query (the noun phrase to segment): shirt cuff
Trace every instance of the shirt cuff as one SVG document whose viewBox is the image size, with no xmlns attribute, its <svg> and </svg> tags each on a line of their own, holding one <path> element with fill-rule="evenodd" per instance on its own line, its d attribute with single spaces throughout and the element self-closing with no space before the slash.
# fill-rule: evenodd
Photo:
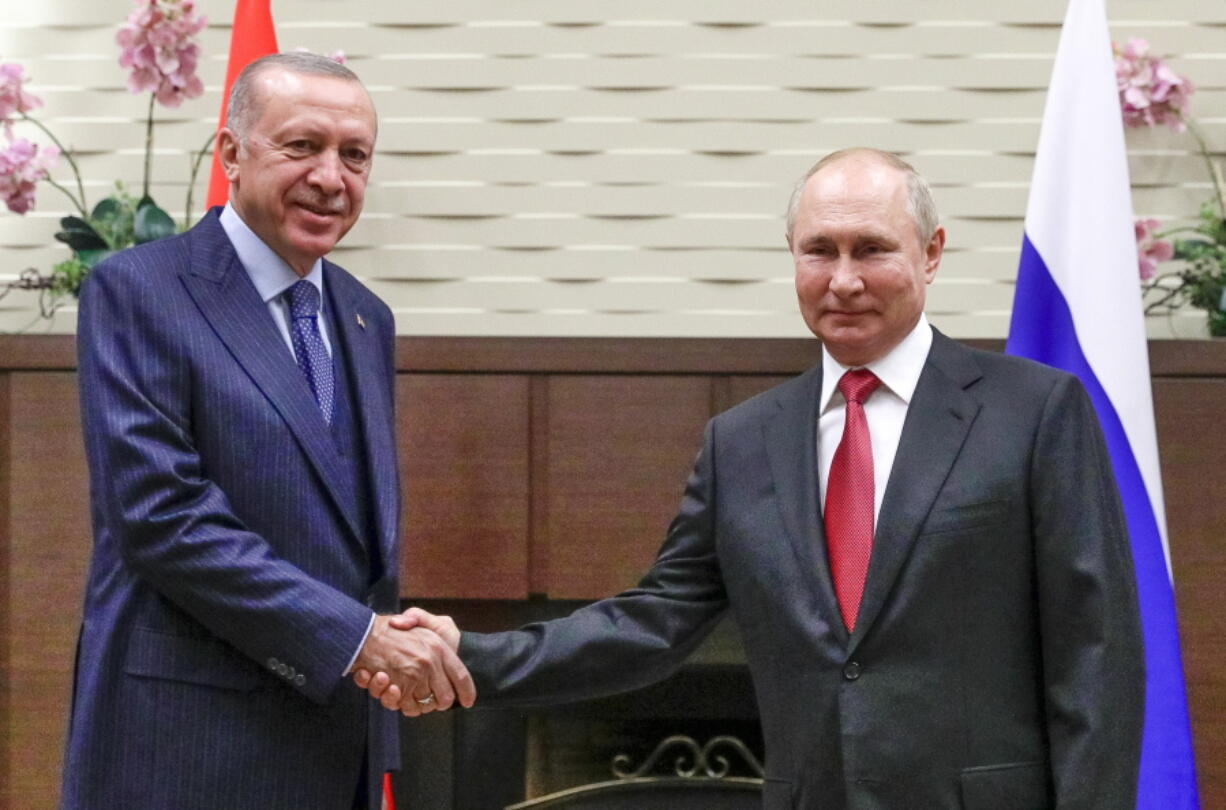
<svg viewBox="0 0 1226 810">
<path fill-rule="evenodd" d="M 354 664 L 371 632 L 373 628 L 376 614 L 372 613 L 367 628 L 360 642 L 342 673 L 342 677 L 347 676 L 352 671 Z"/>
</svg>

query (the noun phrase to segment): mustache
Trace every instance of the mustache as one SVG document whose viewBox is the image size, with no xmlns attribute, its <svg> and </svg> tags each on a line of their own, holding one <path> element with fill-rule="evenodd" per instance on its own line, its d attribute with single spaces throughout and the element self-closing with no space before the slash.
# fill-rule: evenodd
<svg viewBox="0 0 1226 810">
<path fill-rule="evenodd" d="M 326 214 L 341 215 L 347 212 L 348 206 L 344 197 L 339 195 L 334 197 L 316 196 L 303 196 L 294 199 L 294 203 L 320 214 Z"/>
</svg>

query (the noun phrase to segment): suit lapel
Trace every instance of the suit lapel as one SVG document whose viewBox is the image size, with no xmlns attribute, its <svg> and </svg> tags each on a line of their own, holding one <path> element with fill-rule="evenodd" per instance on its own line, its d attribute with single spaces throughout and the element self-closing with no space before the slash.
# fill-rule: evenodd
<svg viewBox="0 0 1226 810">
<path fill-rule="evenodd" d="M 822 371 L 820 363 L 780 391 L 776 403 L 777 409 L 764 419 L 765 442 L 779 504 L 795 556 L 804 574 L 801 579 L 813 586 L 821 615 L 843 642 L 847 642 L 847 631 L 841 620 L 825 550 L 824 532 L 818 508 L 817 443 L 818 402 L 822 383 Z"/>
<path fill-rule="evenodd" d="M 934 341 L 909 408 L 879 515 L 865 588 L 849 651 L 853 651 L 875 621 L 892 589 L 933 504 L 951 470 L 980 407 L 979 402 L 964 389 L 982 376 L 969 351 L 934 329 Z"/>
<path fill-rule="evenodd" d="M 383 366 L 383 341 L 388 337 L 379 333 L 369 312 L 363 317 L 359 284 L 339 267 L 325 261 L 326 284 L 332 297 L 339 333 L 338 340 L 348 360 L 353 392 L 352 411 L 366 449 L 367 469 L 375 511 L 376 529 L 382 561 L 392 564 L 398 513 L 398 475 L 392 414 L 386 386 L 388 372 Z"/>
<path fill-rule="evenodd" d="M 282 417 L 310 460 L 338 512 L 342 514 L 354 540 L 362 543 L 356 519 L 345 506 L 347 502 L 335 488 L 347 480 L 339 466 L 330 430 L 306 381 L 263 302 L 213 212 L 191 231 L 192 270 L 183 276 L 184 284 L 205 318 L 235 359 Z"/>
</svg>

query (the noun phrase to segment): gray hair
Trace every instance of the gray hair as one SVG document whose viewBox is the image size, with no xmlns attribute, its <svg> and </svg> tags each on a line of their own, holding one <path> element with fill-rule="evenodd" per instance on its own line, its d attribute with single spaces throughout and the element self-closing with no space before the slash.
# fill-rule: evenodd
<svg viewBox="0 0 1226 810">
<path fill-rule="evenodd" d="M 860 156 L 868 156 L 905 173 L 907 180 L 907 211 L 914 221 L 921 245 L 927 245 L 939 226 L 939 217 L 929 185 L 913 166 L 892 153 L 868 147 L 853 147 L 832 152 L 821 159 L 797 181 L 789 201 L 786 220 L 787 236 L 791 237 L 803 189 L 809 180 L 823 168 L 845 159 Z"/>
<path fill-rule="evenodd" d="M 259 95 L 255 87 L 256 80 L 266 71 L 279 68 L 292 73 L 327 76 L 361 84 L 359 77 L 350 69 L 329 57 L 313 53 L 297 51 L 267 55 L 248 64 L 239 74 L 232 86 L 226 112 L 226 126 L 233 131 L 240 141 L 244 140 L 251 126 L 257 118 L 260 104 Z"/>
</svg>

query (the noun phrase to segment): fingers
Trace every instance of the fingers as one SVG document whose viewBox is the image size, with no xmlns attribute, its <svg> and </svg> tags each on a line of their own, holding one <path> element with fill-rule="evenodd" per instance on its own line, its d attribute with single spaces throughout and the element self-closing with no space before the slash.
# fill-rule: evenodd
<svg viewBox="0 0 1226 810">
<path fill-rule="evenodd" d="M 355 683 L 361 688 L 366 689 L 373 698 L 379 699 L 391 684 L 391 678 L 387 673 L 381 672 L 373 674 L 364 669 L 358 669 L 353 676 Z"/>
<path fill-rule="evenodd" d="M 389 615 L 389 625 L 398 630 L 410 630 L 420 625 L 425 623 L 425 618 L 431 615 L 417 608 L 411 608 L 400 614 Z"/>
<path fill-rule="evenodd" d="M 408 609 L 401 614 L 389 617 L 389 624 L 396 629 L 407 630 L 417 627 L 424 627 L 431 630 L 437 634 L 454 650 L 458 647 L 460 632 L 456 624 L 449 616 L 435 615 L 415 606 Z"/>
<path fill-rule="evenodd" d="M 381 616 L 361 653 L 352 675 L 355 683 L 388 710 L 400 710 L 405 716 L 414 717 L 451 708 L 457 701 L 465 707 L 472 707 L 476 697 L 475 688 L 470 675 L 455 651 L 459 636 L 458 629 L 449 617 L 432 615 L 414 607 L 400 616 Z M 437 627 L 447 636 L 441 636 L 426 625 Z M 402 630 L 403 625 L 412 625 L 412 629 Z"/>
<path fill-rule="evenodd" d="M 436 636 L 431 635 L 423 641 L 430 649 L 434 656 L 426 673 L 426 679 L 435 700 L 424 706 L 410 706 L 402 701 L 401 710 L 417 710 L 424 714 L 433 711 L 444 711 L 452 707 L 458 698 L 461 705 L 467 708 L 472 706 L 476 698 L 475 688 L 470 675 L 462 662 L 452 649 Z M 423 695 L 410 695 L 410 701 L 415 702 Z"/>
<path fill-rule="evenodd" d="M 421 627 L 409 632 L 417 637 L 428 657 L 423 668 L 424 683 L 418 685 L 426 689 L 426 695 L 410 695 L 419 706 L 422 714 L 449 709 L 455 701 L 455 694 L 444 665 L 445 656 L 454 654 L 441 638 L 432 632 Z M 419 699 L 427 699 L 431 694 L 434 698 L 423 705 Z"/>
<path fill-rule="evenodd" d="M 445 677 L 454 691 L 454 696 L 464 708 L 470 708 L 474 705 L 476 697 L 475 685 L 468 670 L 453 649 L 447 648 L 441 658 L 441 662 Z"/>
<path fill-rule="evenodd" d="M 381 705 L 388 710 L 397 710 L 402 699 L 402 694 L 400 686 L 395 684 L 390 684 L 379 698 Z"/>
</svg>

